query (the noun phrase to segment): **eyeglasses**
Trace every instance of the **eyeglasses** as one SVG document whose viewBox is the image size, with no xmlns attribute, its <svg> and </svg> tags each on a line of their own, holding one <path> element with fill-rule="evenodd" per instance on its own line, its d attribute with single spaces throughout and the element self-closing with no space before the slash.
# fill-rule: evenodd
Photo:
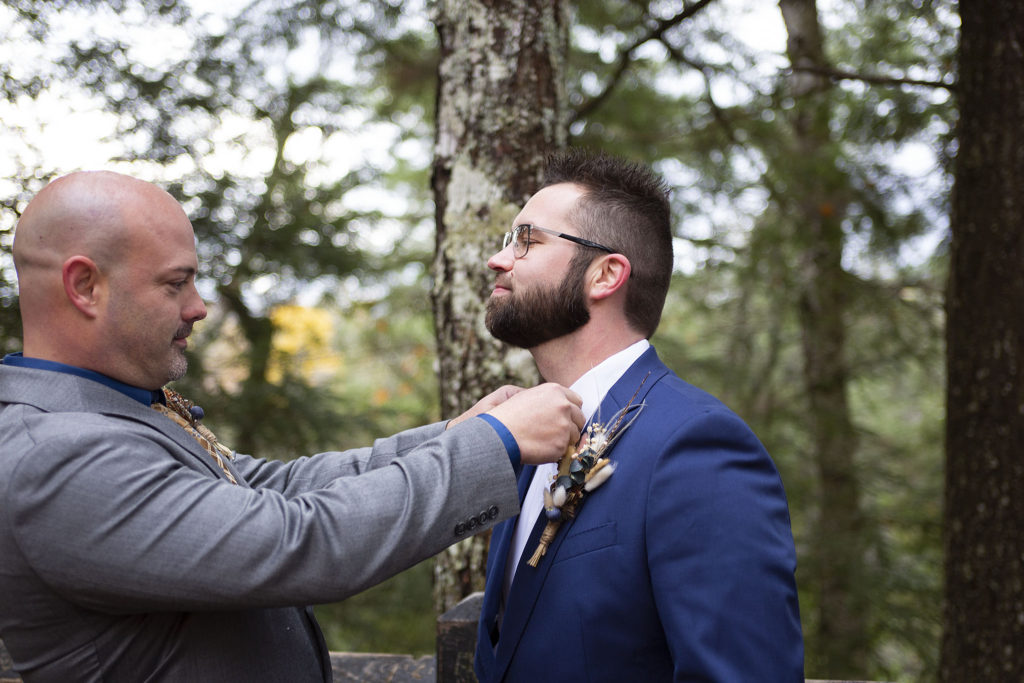
<svg viewBox="0 0 1024 683">
<path fill-rule="evenodd" d="M 509 244 L 513 244 L 513 254 L 515 258 L 524 258 L 528 252 L 531 241 L 532 231 L 538 231 L 570 241 L 583 246 L 602 250 L 612 254 L 617 252 L 606 246 L 582 238 L 529 224 L 521 224 L 516 226 L 509 232 L 505 232 L 502 249 L 507 248 Z"/>
</svg>

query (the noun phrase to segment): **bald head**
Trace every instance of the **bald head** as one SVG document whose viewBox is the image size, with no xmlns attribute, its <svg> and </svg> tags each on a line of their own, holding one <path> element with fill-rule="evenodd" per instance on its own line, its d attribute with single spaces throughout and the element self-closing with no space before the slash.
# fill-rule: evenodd
<svg viewBox="0 0 1024 683">
<path fill-rule="evenodd" d="M 192 226 L 177 200 L 153 184 L 114 172 L 75 172 L 51 182 L 28 204 L 15 230 L 13 254 L 19 282 L 20 304 L 25 334 L 25 354 L 85 367 L 143 387 L 140 380 L 161 385 L 168 377 L 156 380 L 137 368 L 119 368 L 118 354 L 130 353 L 135 336 L 148 330 L 139 322 L 152 312 L 159 312 L 172 328 L 165 342 L 175 342 L 179 357 L 192 323 L 206 314 L 193 284 L 197 266 Z M 109 349 L 114 340 L 121 342 L 121 348 Z"/>
<path fill-rule="evenodd" d="M 77 254 L 88 256 L 102 267 L 111 267 L 124 257 L 133 237 L 132 230 L 138 218 L 157 207 L 185 215 L 173 197 L 152 184 L 114 172 L 97 171 L 71 173 L 50 183 L 30 202 L 17 225 L 13 250 L 14 258 L 23 294 L 26 286 L 25 277 L 32 277 L 31 270 L 37 268 L 59 268 L 68 257 Z"/>
</svg>

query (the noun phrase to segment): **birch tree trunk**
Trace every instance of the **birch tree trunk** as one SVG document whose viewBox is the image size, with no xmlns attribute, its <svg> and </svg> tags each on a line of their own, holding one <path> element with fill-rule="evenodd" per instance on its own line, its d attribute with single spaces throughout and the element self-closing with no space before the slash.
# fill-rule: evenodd
<svg viewBox="0 0 1024 683">
<path fill-rule="evenodd" d="M 952 199 L 950 269 L 947 296 L 947 392 L 945 526 L 945 606 L 939 677 L 943 682 L 1024 681 L 1024 385 L 1024 142 L 1024 5 L 1017 0 L 993 0 L 987 3 L 961 3 L 958 150 Z"/>
<path fill-rule="evenodd" d="M 795 233 L 792 237 L 798 251 L 799 310 L 805 391 L 809 402 L 809 419 L 819 491 L 819 513 L 813 534 L 815 566 L 810 567 L 817 610 L 809 622 L 817 625 L 812 636 L 821 659 L 808 665 L 831 678 L 863 678 L 869 647 L 865 569 L 865 528 L 855 458 L 857 439 L 847 398 L 849 381 L 846 346 L 843 252 L 844 176 L 836 169 L 829 126 L 831 83 L 819 73 L 801 68 L 822 69 L 827 66 L 815 0 L 779 0 L 787 32 L 787 50 L 793 69 L 789 85 L 794 104 L 790 114 L 793 139 L 792 160 L 794 187 L 792 206 Z"/>
<path fill-rule="evenodd" d="M 565 145 L 567 134 L 565 67 L 568 39 L 568 13 L 564 0 L 509 0 L 499 3 L 476 0 L 440 0 L 432 7 L 440 44 L 435 145 L 432 181 L 436 210 L 436 253 L 433 268 L 433 300 L 443 416 L 453 417 L 502 384 L 534 385 L 539 380 L 532 359 L 525 351 L 511 350 L 491 338 L 483 323 L 485 303 L 494 279 L 485 262 L 501 246 L 501 238 L 529 195 L 537 189 L 546 155 Z M 471 592 L 483 589 L 488 535 L 483 534 L 451 547 L 437 557 L 435 567 L 435 607 L 442 613 Z"/>
</svg>

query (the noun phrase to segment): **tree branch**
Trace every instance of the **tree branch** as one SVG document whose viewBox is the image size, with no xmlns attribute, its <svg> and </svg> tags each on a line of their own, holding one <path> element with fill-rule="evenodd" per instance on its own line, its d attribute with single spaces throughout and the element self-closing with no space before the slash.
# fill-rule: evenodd
<svg viewBox="0 0 1024 683">
<path fill-rule="evenodd" d="M 572 113 L 570 124 L 586 117 L 608 99 L 633 61 L 633 53 L 648 41 L 660 39 L 667 31 L 702 10 L 715 0 L 698 0 L 675 15 L 657 22 L 648 32 L 640 36 L 628 47 L 619 53 L 618 59 L 612 75 L 601 92 L 592 98 L 584 102 Z"/>
<path fill-rule="evenodd" d="M 891 77 L 871 74 L 864 74 L 827 67 L 813 66 L 791 66 L 790 72 L 804 72 L 824 76 L 834 81 L 845 80 L 857 80 L 868 84 L 893 86 L 898 85 L 907 85 L 945 89 L 951 91 L 955 88 L 956 83 L 947 83 L 939 81 Z"/>
</svg>

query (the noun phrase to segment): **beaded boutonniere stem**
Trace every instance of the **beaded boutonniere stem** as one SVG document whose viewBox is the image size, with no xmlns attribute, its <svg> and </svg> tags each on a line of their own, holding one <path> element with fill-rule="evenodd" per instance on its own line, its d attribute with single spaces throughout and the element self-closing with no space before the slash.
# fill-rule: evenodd
<svg viewBox="0 0 1024 683">
<path fill-rule="evenodd" d="M 646 375 L 627 405 L 612 416 L 608 423 L 591 422 L 577 446 L 571 445 L 559 461 L 557 474 L 549 488 L 544 489 L 544 512 L 548 520 L 533 554 L 528 561 L 529 566 L 536 567 L 554 538 L 563 520 L 574 518 L 586 495 L 594 491 L 611 477 L 616 465 L 609 460 L 608 452 L 613 444 L 637 417 L 644 404 L 633 406 L 633 402 L 647 378 Z M 633 413 L 627 422 L 624 418 L 631 412 Z"/>
</svg>

